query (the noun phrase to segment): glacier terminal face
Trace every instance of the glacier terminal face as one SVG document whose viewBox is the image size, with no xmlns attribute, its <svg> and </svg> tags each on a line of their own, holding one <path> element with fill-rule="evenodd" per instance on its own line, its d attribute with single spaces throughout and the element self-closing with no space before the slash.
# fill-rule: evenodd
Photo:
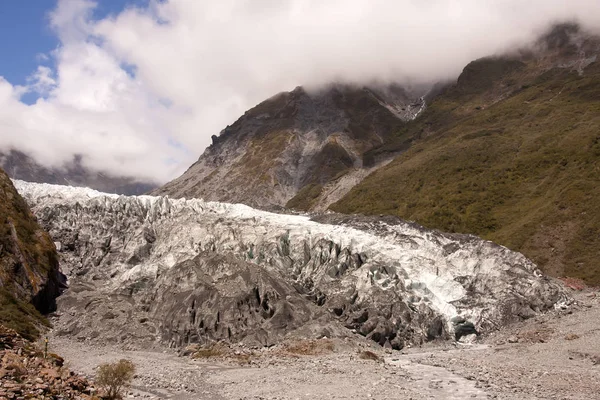
<svg viewBox="0 0 600 400">
<path fill-rule="evenodd" d="M 223 340 L 252 345 L 271 345 L 287 337 L 343 336 L 356 332 L 384 345 L 398 349 L 407 344 L 452 334 L 452 318 L 460 315 L 483 331 L 544 311 L 568 299 L 560 285 L 541 274 L 537 267 L 523 255 L 470 235 L 446 234 L 396 219 L 327 214 L 316 216 L 269 213 L 243 205 L 163 197 L 109 195 L 88 189 L 14 181 L 16 187 L 55 241 L 60 252 L 63 272 L 69 277 L 70 288 L 58 302 L 62 315 L 59 332 L 90 340 L 161 342 L 174 346 Z"/>
</svg>

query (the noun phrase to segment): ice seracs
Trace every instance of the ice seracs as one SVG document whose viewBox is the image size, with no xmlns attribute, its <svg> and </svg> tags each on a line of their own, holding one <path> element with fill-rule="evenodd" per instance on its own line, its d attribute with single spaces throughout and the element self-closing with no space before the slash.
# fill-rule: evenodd
<svg viewBox="0 0 600 400">
<path fill-rule="evenodd" d="M 451 318 L 459 314 L 484 331 L 505 323 L 552 307 L 566 297 L 559 284 L 542 275 L 533 263 L 520 254 L 470 235 L 446 234 L 396 219 L 327 214 L 318 216 L 278 214 L 257 210 L 244 205 L 209 202 L 198 199 L 171 199 L 167 197 L 106 195 L 94 190 L 14 181 L 16 188 L 29 203 L 42 224 L 60 244 L 63 268 L 70 278 L 72 289 L 61 302 L 73 312 L 73 320 L 63 328 L 93 339 L 120 329 L 125 339 L 140 336 L 177 346 L 192 342 L 223 340 L 268 344 L 290 335 L 340 335 L 357 332 L 383 345 L 400 348 L 407 343 L 452 334 Z M 115 309 L 132 317 L 120 321 Z M 109 314 L 116 317 L 104 321 L 97 316 Z"/>
</svg>

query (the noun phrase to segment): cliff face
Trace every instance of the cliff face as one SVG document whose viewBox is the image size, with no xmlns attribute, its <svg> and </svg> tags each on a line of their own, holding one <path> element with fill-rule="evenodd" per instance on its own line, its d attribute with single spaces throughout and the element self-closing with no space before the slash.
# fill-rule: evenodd
<svg viewBox="0 0 600 400">
<path fill-rule="evenodd" d="M 0 322 L 15 328 L 29 338 L 36 333 L 35 324 L 41 320 L 40 314 L 54 310 L 56 306 L 55 298 L 59 295 L 63 282 L 59 269 L 58 258 L 54 244 L 50 237 L 39 225 L 23 199 L 17 192 L 8 176 L 0 169 L 0 301 L 2 305 L 0 312 Z M 28 305 L 33 304 L 35 309 Z"/>
<path fill-rule="evenodd" d="M 279 94 L 248 111 L 232 125 L 223 130 L 219 136 L 213 136 L 213 143 L 191 167 L 180 177 L 153 192 L 153 194 L 241 203 L 257 207 L 283 206 L 300 191 L 322 186 L 340 176 L 373 164 L 375 160 L 363 157 L 367 151 L 383 143 L 403 125 L 404 121 L 414 118 L 424 107 L 424 101 L 418 97 L 407 94 L 403 89 L 393 86 L 381 89 L 359 88 L 337 85 L 312 94 L 299 87 L 293 91 Z"/>
<path fill-rule="evenodd" d="M 514 319 L 528 318 L 567 299 L 561 287 L 542 275 L 533 263 L 520 254 L 473 236 L 444 234 L 393 218 L 383 219 L 327 215 L 314 220 L 304 216 L 269 213 L 242 205 L 148 196 L 131 197 L 108 195 L 84 189 L 16 182 L 17 187 L 59 246 L 64 268 L 70 279 L 70 289 L 58 300 L 63 316 L 57 332 L 87 340 L 114 341 L 140 345 L 162 341 L 173 346 L 222 340 L 267 346 L 290 336 L 311 337 L 348 335 L 352 329 L 380 344 L 396 348 L 453 333 L 451 319 L 459 314 L 486 332 Z"/>
</svg>

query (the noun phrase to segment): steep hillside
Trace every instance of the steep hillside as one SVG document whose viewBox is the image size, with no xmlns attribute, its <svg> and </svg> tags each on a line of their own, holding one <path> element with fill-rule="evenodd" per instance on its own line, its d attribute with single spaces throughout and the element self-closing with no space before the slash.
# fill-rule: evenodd
<svg viewBox="0 0 600 400">
<path fill-rule="evenodd" d="M 12 179 L 18 179 L 33 182 L 57 184 L 88 187 L 110 193 L 130 195 L 137 195 L 147 193 L 158 185 L 148 182 L 139 182 L 132 178 L 115 176 L 91 170 L 82 165 L 81 158 L 75 157 L 70 163 L 66 163 L 63 168 L 46 168 L 24 153 L 17 150 L 12 149 L 7 151 L 0 150 L 0 165 Z"/>
<path fill-rule="evenodd" d="M 197 197 L 206 199 L 242 203 L 260 207 L 283 206 L 300 191 L 315 191 L 333 179 L 372 164 L 375 160 L 363 158 L 366 152 L 382 144 L 404 124 L 423 109 L 425 103 L 417 96 L 408 94 L 401 88 L 392 86 L 381 89 L 370 89 L 336 85 L 317 93 L 310 93 L 301 88 L 277 95 L 250 110 L 218 136 L 213 136 L 213 143 L 196 162 L 180 177 L 152 193 L 174 197 Z"/>
<path fill-rule="evenodd" d="M 8 176 L 0 168 L 0 323 L 15 329 L 25 337 L 32 338 L 37 334 L 37 326 L 45 321 L 40 313 L 53 310 L 56 306 L 55 299 L 60 292 L 62 281 L 58 266 L 58 258 L 54 244 L 47 233 L 42 230 L 36 221 L 22 197 L 18 194 Z"/>
<path fill-rule="evenodd" d="M 600 164 L 600 64 L 597 60 L 600 44 L 599 38 L 583 35 L 574 25 L 562 25 L 541 39 L 535 50 L 503 58 L 492 58 L 475 61 L 466 67 L 456 84 L 445 89 L 419 118 L 405 126 L 400 133 L 419 139 L 408 151 L 364 180 L 331 208 L 336 211 L 348 213 L 391 214 L 416 221 L 426 226 L 456 232 L 474 233 L 524 253 L 551 275 L 579 277 L 592 284 L 600 284 Z M 374 152 L 394 151 L 394 139 Z"/>
</svg>

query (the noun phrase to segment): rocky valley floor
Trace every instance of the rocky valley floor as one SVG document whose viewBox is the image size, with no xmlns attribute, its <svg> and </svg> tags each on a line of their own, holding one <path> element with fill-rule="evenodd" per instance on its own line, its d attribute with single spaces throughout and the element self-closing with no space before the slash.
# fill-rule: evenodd
<svg viewBox="0 0 600 400">
<path fill-rule="evenodd" d="M 575 303 L 567 309 L 549 312 L 484 336 L 478 342 L 454 344 L 450 342 L 431 343 L 419 348 L 407 348 L 401 351 L 386 351 L 357 335 L 356 339 L 338 340 L 325 339 L 295 343 L 263 350 L 213 351 L 215 357 L 192 358 L 171 352 L 125 350 L 112 346 L 103 347 L 64 337 L 51 337 L 51 349 L 64 356 L 71 369 L 92 377 L 97 364 L 125 358 L 131 359 L 137 366 L 137 374 L 129 397 L 187 399 L 407 399 L 595 399 L 600 391 L 600 293 L 588 290 L 574 293 Z M 366 350 L 378 354 L 379 360 L 364 359 Z"/>
<path fill-rule="evenodd" d="M 138 367 L 129 397 L 193 399 L 487 399 L 591 399 L 599 392 L 597 347 L 600 337 L 595 327 L 600 315 L 598 300 L 593 292 L 571 294 L 561 282 L 547 277 L 525 256 L 471 235 L 447 234 L 394 218 L 377 218 L 335 214 L 311 215 L 275 214 L 235 204 L 146 196 L 133 197 L 109 195 L 90 190 L 15 181 L 16 186 L 55 243 L 69 289 L 58 298 L 50 350 L 65 357 L 69 369 L 93 378 L 98 365 L 127 357 Z M 454 344 L 448 338 L 475 331 L 475 327 L 483 333 L 475 342 Z M 203 347 L 186 347 L 191 342 Z"/>
</svg>

